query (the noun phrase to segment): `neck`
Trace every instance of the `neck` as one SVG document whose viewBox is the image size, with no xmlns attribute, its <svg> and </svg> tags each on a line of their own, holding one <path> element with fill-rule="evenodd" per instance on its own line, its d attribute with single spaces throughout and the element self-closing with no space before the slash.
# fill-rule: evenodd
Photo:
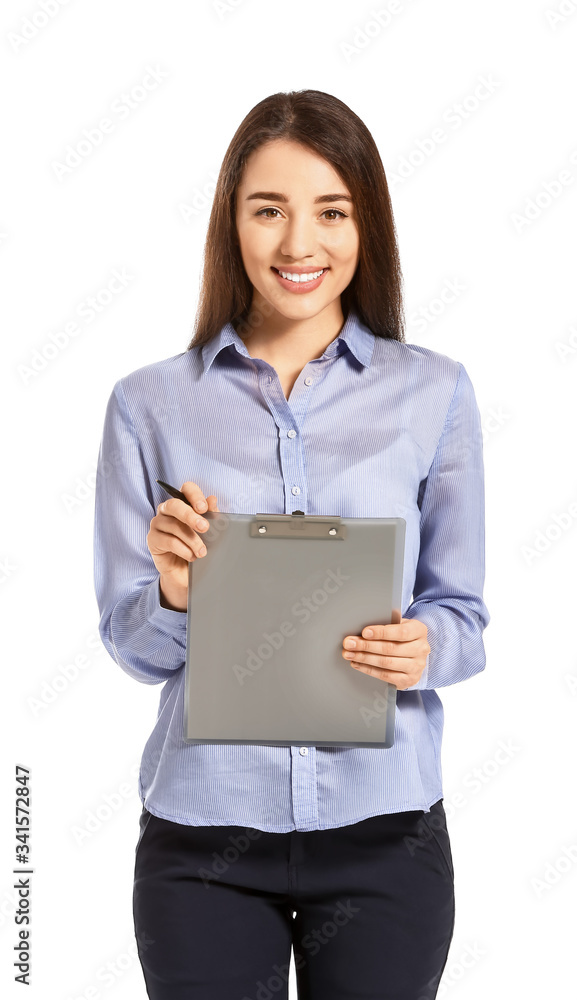
<svg viewBox="0 0 577 1000">
<path fill-rule="evenodd" d="M 243 331 L 240 335 L 250 355 L 268 361 L 275 367 L 297 362 L 304 366 L 309 361 L 321 356 L 329 345 L 338 335 L 344 324 L 344 319 L 339 297 L 320 313 L 312 317 L 296 320 L 284 316 L 276 311 L 258 327 L 243 326 Z M 253 298 L 250 311 L 256 311 L 257 315 L 263 315 L 264 308 Z M 268 303 L 262 303 L 268 307 Z"/>
</svg>

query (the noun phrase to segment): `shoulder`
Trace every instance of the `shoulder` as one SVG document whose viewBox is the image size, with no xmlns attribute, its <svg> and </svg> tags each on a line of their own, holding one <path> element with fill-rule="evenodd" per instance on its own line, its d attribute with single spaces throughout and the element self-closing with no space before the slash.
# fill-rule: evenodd
<svg viewBox="0 0 577 1000">
<path fill-rule="evenodd" d="M 458 376 L 461 363 L 445 354 L 417 344 L 378 337 L 375 337 L 375 360 L 394 362 L 409 367 L 417 367 L 430 372 L 445 372 Z"/>
<path fill-rule="evenodd" d="M 375 349 L 373 355 L 376 380 L 387 384 L 387 392 L 396 391 L 399 396 L 429 414 L 435 414 L 444 420 L 450 415 L 452 419 L 457 412 L 475 413 L 478 407 L 474 387 L 464 363 L 445 354 L 420 345 L 375 337 Z"/>
<path fill-rule="evenodd" d="M 194 373 L 199 362 L 198 355 L 198 350 L 192 349 L 141 367 L 121 377 L 117 382 L 114 388 L 124 394 L 129 405 L 136 406 L 140 403 L 150 401 L 158 394 L 168 390 L 172 393 L 178 393 L 181 386 L 190 386 L 191 373 Z"/>
<path fill-rule="evenodd" d="M 464 367 L 461 362 L 445 354 L 417 344 L 376 337 L 373 361 L 377 368 L 385 370 L 390 374 L 398 373 L 398 377 L 406 383 L 407 379 L 412 385 L 420 385 L 424 388 L 437 386 L 437 390 L 444 386 L 448 390 L 455 389 L 464 371 Z"/>
</svg>

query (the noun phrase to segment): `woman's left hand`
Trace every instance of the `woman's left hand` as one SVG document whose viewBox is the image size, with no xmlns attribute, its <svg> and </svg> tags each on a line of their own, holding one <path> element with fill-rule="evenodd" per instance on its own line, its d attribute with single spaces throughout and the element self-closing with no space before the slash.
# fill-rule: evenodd
<svg viewBox="0 0 577 1000">
<path fill-rule="evenodd" d="M 400 690 L 410 687 L 418 682 L 425 668 L 427 656 L 431 650 L 427 638 L 427 626 L 417 619 L 402 618 L 400 624 L 372 625 L 363 629 L 362 636 L 347 636 L 343 642 L 343 655 L 355 669 L 392 684 Z M 354 640 L 357 646 L 351 649 L 347 644 L 349 640 Z M 367 629 L 372 629 L 372 637 L 366 637 Z"/>
</svg>

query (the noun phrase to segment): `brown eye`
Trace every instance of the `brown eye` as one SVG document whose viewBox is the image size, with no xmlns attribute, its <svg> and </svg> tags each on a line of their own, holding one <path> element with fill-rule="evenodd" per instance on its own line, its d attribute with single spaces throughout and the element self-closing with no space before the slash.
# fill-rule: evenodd
<svg viewBox="0 0 577 1000">
<path fill-rule="evenodd" d="M 340 210 L 334 209 L 327 209 L 323 214 L 327 214 L 328 212 L 337 213 L 340 217 L 345 218 L 347 217 L 345 213 Z M 327 220 L 330 221 L 336 221 L 336 219 L 330 219 L 332 220 Z"/>
</svg>

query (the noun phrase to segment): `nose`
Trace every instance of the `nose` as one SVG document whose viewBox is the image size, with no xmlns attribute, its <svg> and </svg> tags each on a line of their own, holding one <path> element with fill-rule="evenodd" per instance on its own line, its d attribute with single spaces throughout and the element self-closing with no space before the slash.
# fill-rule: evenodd
<svg viewBox="0 0 577 1000">
<path fill-rule="evenodd" d="M 283 256 L 291 258 L 293 262 L 300 262 L 307 258 L 315 255 L 318 243 L 313 221 L 302 217 L 294 216 L 283 229 L 283 236 L 280 249 Z"/>
</svg>

